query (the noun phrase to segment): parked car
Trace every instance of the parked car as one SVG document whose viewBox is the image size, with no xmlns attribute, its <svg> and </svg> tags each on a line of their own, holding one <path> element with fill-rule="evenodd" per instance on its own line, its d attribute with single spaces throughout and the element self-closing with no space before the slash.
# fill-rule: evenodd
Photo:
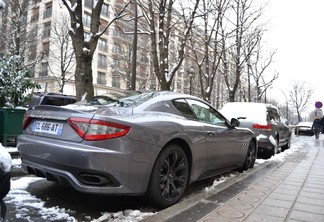
<svg viewBox="0 0 324 222">
<path fill-rule="evenodd" d="M 299 122 L 295 127 L 295 135 L 307 135 L 312 136 L 314 135 L 314 131 L 312 129 L 313 122 Z"/>
<path fill-rule="evenodd" d="M 72 105 L 63 107 L 49 106 L 37 106 L 28 110 L 23 127 L 24 133 L 18 137 L 18 143 L 17 148 L 21 155 L 23 171 L 62 184 L 68 184 L 81 192 L 102 194 L 147 195 L 149 201 L 160 207 L 167 207 L 175 203 L 180 199 L 186 188 L 192 182 L 213 176 L 227 171 L 236 169 L 242 171 L 253 167 L 257 154 L 256 138 L 252 130 L 238 128 L 239 121 L 235 119 L 228 120 L 209 104 L 204 101 L 193 96 L 172 92 L 144 92 L 107 105 L 84 106 Z"/>
<path fill-rule="evenodd" d="M 68 95 L 55 93 L 44 93 L 38 92 L 33 94 L 31 99 L 28 104 L 28 107 L 32 107 L 36 105 L 50 105 L 61 106 L 74 103 L 76 102 L 76 97 L 72 95 Z"/>
<path fill-rule="evenodd" d="M 236 118 L 240 120 L 240 126 L 248 128 L 252 130 L 256 134 L 258 141 L 258 147 L 260 152 L 265 152 L 266 156 L 270 157 L 278 152 L 280 146 L 282 151 L 290 148 L 291 142 L 292 131 L 287 120 L 283 116 L 279 110 L 274 105 L 262 103 L 244 102 L 229 102 L 231 103 L 226 103 L 220 111 L 225 117 L 230 118 Z"/>
</svg>

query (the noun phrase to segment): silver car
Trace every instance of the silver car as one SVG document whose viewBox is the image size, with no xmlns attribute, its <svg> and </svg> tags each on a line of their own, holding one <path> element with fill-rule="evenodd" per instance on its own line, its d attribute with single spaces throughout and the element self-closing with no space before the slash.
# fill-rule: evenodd
<svg viewBox="0 0 324 222">
<path fill-rule="evenodd" d="M 244 102 L 229 102 L 224 105 L 220 111 L 225 117 L 230 118 L 236 118 L 240 120 L 241 127 L 245 127 L 250 129 L 256 134 L 258 141 L 258 145 L 259 151 L 263 151 L 268 158 L 275 154 L 279 152 L 279 147 L 281 147 L 281 151 L 283 151 L 290 148 L 291 142 L 292 131 L 287 121 L 283 116 L 276 106 L 269 104 L 262 103 Z"/>
<path fill-rule="evenodd" d="M 246 170 L 253 167 L 257 154 L 257 142 L 254 134 L 251 130 L 238 128 L 239 121 L 233 118 L 230 122 L 222 115 L 207 103 L 193 96 L 171 92 L 146 92 L 134 96 L 128 97 L 107 105 L 69 105 L 64 107 L 50 106 L 36 106 L 28 110 L 24 119 L 23 134 L 18 137 L 18 143 L 17 147 L 21 155 L 23 171 L 62 184 L 67 184 L 82 192 L 101 194 L 145 195 L 157 206 L 164 208 L 176 203 L 181 197 L 190 182 L 199 180 L 232 170 Z"/>
</svg>

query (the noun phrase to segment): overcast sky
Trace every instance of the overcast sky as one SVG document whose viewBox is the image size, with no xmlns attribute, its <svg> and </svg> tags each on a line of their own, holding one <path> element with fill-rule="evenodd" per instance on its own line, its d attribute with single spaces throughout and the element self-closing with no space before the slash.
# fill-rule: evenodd
<svg viewBox="0 0 324 222">
<path fill-rule="evenodd" d="M 267 27 L 268 31 L 266 35 L 267 37 L 267 46 L 278 49 L 273 63 L 271 73 L 276 69 L 279 73 L 279 78 L 274 85 L 273 89 L 266 95 L 270 96 L 272 93 L 277 98 L 281 96 L 285 103 L 284 95 L 276 88 L 280 88 L 288 96 L 294 82 L 294 80 L 302 82 L 305 81 L 308 86 L 314 89 L 313 97 L 310 102 L 310 108 L 314 108 L 315 101 L 320 101 L 324 103 L 324 75 L 323 70 L 324 58 L 323 54 L 324 50 L 324 0 L 311 0 L 307 1 L 299 0 L 256 0 L 254 1 L 269 2 L 264 13 L 264 17 L 269 20 Z"/>
</svg>

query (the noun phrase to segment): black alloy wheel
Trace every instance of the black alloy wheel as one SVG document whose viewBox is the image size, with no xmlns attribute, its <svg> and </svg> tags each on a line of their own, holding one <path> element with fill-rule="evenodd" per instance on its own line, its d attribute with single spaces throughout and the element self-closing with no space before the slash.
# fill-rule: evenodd
<svg viewBox="0 0 324 222">
<path fill-rule="evenodd" d="M 242 172 L 254 167 L 255 162 L 257 157 L 256 146 L 254 141 L 251 141 L 249 144 L 247 151 L 247 152 L 244 164 L 243 165 L 239 170 L 241 172 Z"/>
<path fill-rule="evenodd" d="M 171 144 L 166 147 L 159 155 L 153 169 L 148 190 L 148 196 L 151 202 L 157 206 L 164 208 L 172 205 L 180 199 L 184 192 L 186 188 L 188 181 L 189 173 L 189 169 L 187 157 L 185 153 L 181 147 L 175 144 Z"/>
</svg>

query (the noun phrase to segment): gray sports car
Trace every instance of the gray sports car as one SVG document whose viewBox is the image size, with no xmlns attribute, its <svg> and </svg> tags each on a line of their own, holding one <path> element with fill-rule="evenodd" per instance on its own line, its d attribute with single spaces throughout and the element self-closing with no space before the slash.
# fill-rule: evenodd
<svg viewBox="0 0 324 222">
<path fill-rule="evenodd" d="M 23 134 L 18 137 L 18 143 L 17 147 L 21 155 L 23 171 L 62 184 L 70 185 L 80 192 L 103 194 L 147 195 L 149 201 L 162 208 L 167 207 L 175 203 L 180 199 L 189 183 L 232 170 L 246 170 L 253 167 L 257 154 L 257 141 L 252 131 L 238 127 L 239 121 L 233 118 L 230 122 L 210 105 L 204 101 L 193 96 L 172 92 L 144 92 L 107 105 L 71 105 L 59 107 L 55 106 L 36 106 L 29 109 L 24 117 Z"/>
</svg>

